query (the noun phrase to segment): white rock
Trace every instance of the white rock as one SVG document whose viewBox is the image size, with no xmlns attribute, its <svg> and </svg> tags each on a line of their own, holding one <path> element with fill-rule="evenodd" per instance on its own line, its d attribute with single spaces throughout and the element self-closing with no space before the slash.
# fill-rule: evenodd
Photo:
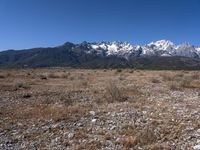
<svg viewBox="0 0 200 150">
<path fill-rule="evenodd" d="M 92 119 L 92 121 L 90 122 L 94 123 L 98 120 L 96 119 Z"/>
<path fill-rule="evenodd" d="M 114 130 L 116 127 L 117 126 L 112 126 L 110 129 L 110 130 Z"/>
<path fill-rule="evenodd" d="M 89 113 L 94 116 L 95 114 L 95 112 L 94 111 L 90 111 Z"/>
<path fill-rule="evenodd" d="M 198 128 L 197 133 L 200 134 L 200 129 L 199 130 Z"/>
<path fill-rule="evenodd" d="M 195 150 L 200 150 L 200 145 L 197 145 L 192 148 Z"/>
<path fill-rule="evenodd" d="M 148 112 L 146 111 L 142 111 L 143 114 L 146 114 Z"/>
<path fill-rule="evenodd" d="M 74 137 L 74 133 L 69 133 L 68 136 L 69 139 L 72 139 Z"/>
<path fill-rule="evenodd" d="M 200 139 L 197 139 L 197 144 L 200 144 Z"/>
</svg>

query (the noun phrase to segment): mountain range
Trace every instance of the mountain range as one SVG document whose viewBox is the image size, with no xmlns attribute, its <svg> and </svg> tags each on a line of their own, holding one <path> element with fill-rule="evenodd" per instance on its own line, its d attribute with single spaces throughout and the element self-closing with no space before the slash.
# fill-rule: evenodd
<svg viewBox="0 0 200 150">
<path fill-rule="evenodd" d="M 44 48 L 36 48 L 21 50 L 8 50 L 0 52 L 0 67 L 57 67 L 61 66 L 62 67 L 87 68 L 128 68 L 151 69 L 200 69 L 200 47 L 196 47 L 187 43 L 176 45 L 172 42 L 168 40 L 160 40 L 144 45 L 134 45 L 127 42 L 113 41 L 115 42 L 103 42 L 95 43 L 84 42 L 77 44 L 67 42 L 62 45 L 54 47 Z"/>
</svg>

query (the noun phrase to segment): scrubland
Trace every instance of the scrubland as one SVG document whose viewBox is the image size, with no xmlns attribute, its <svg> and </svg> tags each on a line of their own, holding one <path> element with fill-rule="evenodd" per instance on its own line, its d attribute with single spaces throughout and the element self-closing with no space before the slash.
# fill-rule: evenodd
<svg viewBox="0 0 200 150">
<path fill-rule="evenodd" d="M 197 149 L 200 142 L 200 71 L 156 71 L 125 69 L 109 69 L 95 70 L 59 68 L 46 68 L 44 69 L 0 69 L 0 149 L 69 149 L 78 150 L 85 149 L 89 150 L 100 149 L 108 149 L 119 150 L 123 149 L 146 150 L 184 150 Z"/>
</svg>

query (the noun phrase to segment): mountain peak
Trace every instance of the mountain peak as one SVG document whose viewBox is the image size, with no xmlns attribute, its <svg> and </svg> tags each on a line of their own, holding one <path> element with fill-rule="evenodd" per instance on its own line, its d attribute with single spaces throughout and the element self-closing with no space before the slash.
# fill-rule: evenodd
<svg viewBox="0 0 200 150">
<path fill-rule="evenodd" d="M 175 44 L 172 42 L 168 40 L 160 40 L 158 41 L 149 43 L 148 46 L 154 48 L 154 49 L 165 50 L 171 49 L 175 47 Z"/>
<path fill-rule="evenodd" d="M 153 42 L 152 42 L 147 45 L 154 45 L 158 46 L 165 45 L 165 46 L 174 45 L 174 43 L 169 40 L 166 40 L 162 39 L 164 40 L 160 40 Z"/>
</svg>

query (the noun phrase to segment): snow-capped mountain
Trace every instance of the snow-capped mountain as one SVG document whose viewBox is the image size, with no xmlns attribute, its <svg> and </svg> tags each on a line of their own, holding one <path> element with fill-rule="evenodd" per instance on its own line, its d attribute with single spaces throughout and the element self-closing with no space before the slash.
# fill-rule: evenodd
<svg viewBox="0 0 200 150">
<path fill-rule="evenodd" d="M 86 53 L 94 53 L 94 51 L 97 55 L 106 56 L 115 56 L 130 59 L 134 57 L 140 57 L 153 56 L 164 57 L 169 56 L 167 57 L 174 56 L 179 56 L 195 58 L 200 58 L 200 48 L 198 47 L 194 47 L 193 45 L 187 44 L 176 45 L 172 42 L 168 40 L 159 40 L 159 41 L 148 43 L 150 44 L 144 45 L 133 45 L 127 42 L 121 42 L 117 41 L 111 42 L 89 43 L 85 42 L 79 45 L 78 43 L 77 47 L 84 44 L 86 49 L 87 49 Z"/>
<path fill-rule="evenodd" d="M 110 68 L 123 67 L 138 68 L 171 69 L 200 69 L 200 47 L 196 47 L 192 45 L 185 43 L 177 45 L 170 41 L 166 40 L 160 40 L 144 45 L 131 44 L 127 42 L 113 41 L 115 42 L 104 42 L 94 43 L 84 42 L 77 44 L 67 42 L 62 45 L 56 47 L 42 48 L 37 48 L 22 50 L 9 50 L 0 52 L 0 67 L 22 67 L 26 66 L 31 67 L 42 67 L 65 66 L 70 67 L 103 68 Z"/>
</svg>

